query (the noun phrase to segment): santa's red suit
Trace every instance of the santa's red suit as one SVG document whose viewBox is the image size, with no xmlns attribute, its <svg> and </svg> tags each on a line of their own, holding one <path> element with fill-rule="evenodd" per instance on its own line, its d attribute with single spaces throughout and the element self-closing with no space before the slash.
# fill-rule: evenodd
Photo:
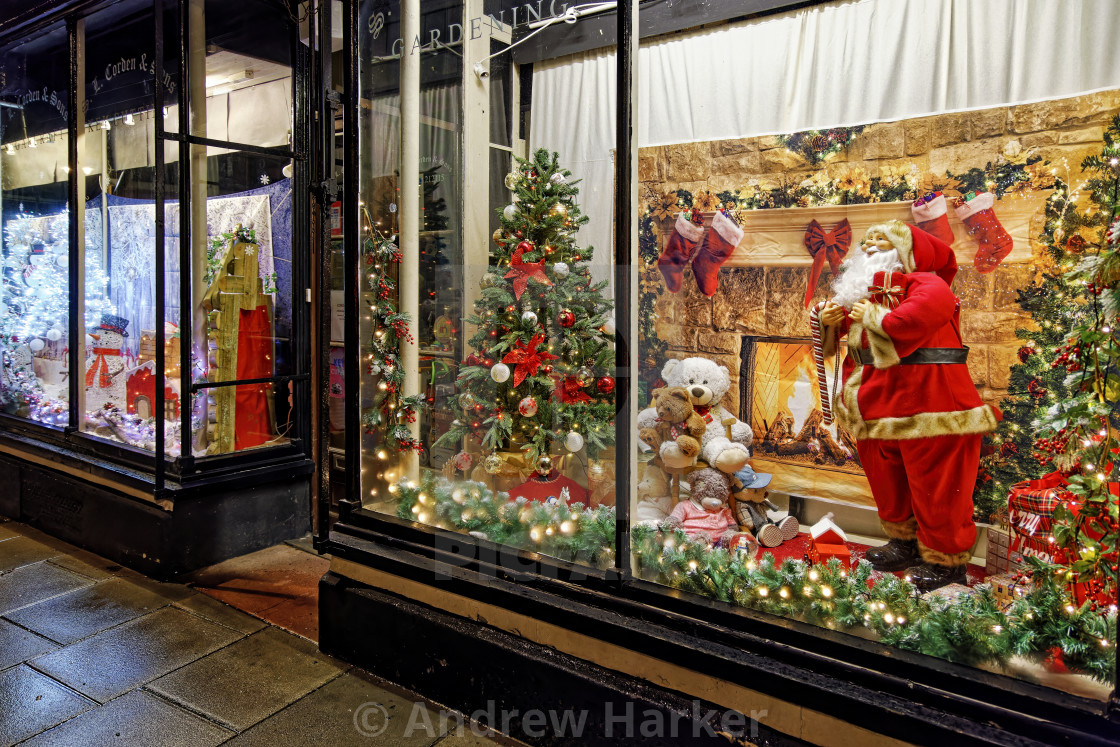
<svg viewBox="0 0 1120 747">
<path fill-rule="evenodd" d="M 902 540 L 916 539 L 923 561 L 946 567 L 966 564 L 976 536 L 972 497 L 978 466 L 982 434 L 993 430 L 1001 416 L 998 410 L 982 402 L 970 376 L 959 330 L 959 303 L 949 286 L 958 268 L 950 245 L 911 226 L 912 247 L 897 247 L 903 271 L 875 273 L 869 298 L 872 304 L 861 322 L 825 329 L 823 344 L 825 356 L 835 352 L 837 339 L 847 331 L 849 353 L 844 366 L 844 387 L 834 406 L 836 418 L 856 440 L 860 459 L 870 484 L 884 530 L 889 537 Z"/>
</svg>

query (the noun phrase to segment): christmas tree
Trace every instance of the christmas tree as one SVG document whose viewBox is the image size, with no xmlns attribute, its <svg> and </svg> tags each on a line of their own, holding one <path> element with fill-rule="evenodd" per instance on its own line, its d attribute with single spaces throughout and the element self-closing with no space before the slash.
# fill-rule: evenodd
<svg viewBox="0 0 1120 747">
<path fill-rule="evenodd" d="M 69 310 L 68 276 L 69 253 L 67 212 L 46 216 L 30 215 L 22 211 L 6 222 L 0 294 L 0 355 L 3 359 L 3 377 L 0 381 L 0 406 L 20 412 L 23 407 L 31 408 L 25 414 L 35 419 L 61 425 L 67 423 L 65 393 L 59 386 L 47 392 L 34 371 L 33 356 L 63 361 L 66 357 Z M 85 254 L 85 329 L 94 329 L 100 322 L 103 314 L 114 312 L 108 298 L 108 282 L 102 269 L 100 249 L 88 245 Z"/>
<path fill-rule="evenodd" d="M 1045 231 L 1037 238 L 1046 249 L 1033 284 L 1018 291 L 1018 305 L 1031 315 L 1032 327 L 1016 330 L 1023 343 L 1018 352 L 1019 363 L 1011 367 L 1008 396 L 999 403 L 1004 418 L 989 440 L 988 453 L 983 459 L 974 497 L 977 517 L 984 521 L 1006 510 L 1009 491 L 1013 485 L 1069 464 L 1057 439 L 1039 438 L 1037 433 L 1048 411 L 1058 403 L 1069 401 L 1078 387 L 1058 361 L 1068 360 L 1068 332 L 1090 313 L 1082 281 L 1068 275 L 1088 249 L 1101 243 L 1111 205 L 1105 190 L 1090 187 L 1100 176 L 1087 161 L 1081 166 L 1088 179 L 1072 185 L 1056 178 L 1052 195 L 1045 208 Z"/>
<path fill-rule="evenodd" d="M 613 303 L 603 295 L 607 282 L 593 282 L 590 269 L 593 249 L 578 247 L 574 235 L 586 221 L 574 199 L 579 192 L 567 171 L 559 167 L 557 155 L 541 148 L 531 160 L 517 159 L 516 170 L 507 176 L 505 182 L 515 200 L 501 211 L 501 224 L 492 237 L 496 246 L 473 313 L 465 321 L 478 329 L 467 342 L 473 351 L 460 366 L 459 393 L 452 403 L 457 419 L 436 445 L 455 445 L 469 435 L 490 452 L 506 449 L 524 450 L 530 459 L 565 448 L 576 453 L 586 445 L 590 459 L 614 443 L 614 336 Z"/>
<path fill-rule="evenodd" d="M 1081 162 L 1083 179 L 1075 184 L 1059 183 L 1047 204 L 1045 230 L 1040 238 L 1048 252 L 1036 283 L 1020 292 L 1019 304 L 1030 313 L 1036 329 L 1018 331 L 1025 344 L 1019 351 L 1020 363 L 1012 367 L 1010 395 L 1000 403 L 1005 417 L 992 439 L 994 452 L 985 458 L 974 501 L 983 517 L 1006 509 L 1010 486 L 1058 470 L 1069 483 L 1053 515 L 1051 565 L 1036 564 L 1036 569 L 1066 584 L 1065 604 L 1096 610 L 1114 605 L 1117 574 L 1117 549 L 1120 544 L 1117 499 L 1108 485 L 1115 485 L 1116 403 L 1120 398 L 1120 350 L 1116 338 L 1120 260 L 1116 217 L 1120 196 L 1120 117 L 1105 132 L 1102 152 Z"/>
</svg>

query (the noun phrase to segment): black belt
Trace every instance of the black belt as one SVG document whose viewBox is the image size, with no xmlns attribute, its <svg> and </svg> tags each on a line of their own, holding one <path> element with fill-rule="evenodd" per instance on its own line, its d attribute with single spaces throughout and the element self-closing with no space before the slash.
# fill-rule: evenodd
<svg viewBox="0 0 1120 747">
<path fill-rule="evenodd" d="M 900 359 L 899 364 L 904 365 L 939 364 L 966 364 L 969 348 L 967 347 L 960 348 L 920 348 L 909 355 Z M 855 357 L 863 365 L 874 365 L 874 360 L 872 353 L 869 349 L 860 349 Z"/>
</svg>

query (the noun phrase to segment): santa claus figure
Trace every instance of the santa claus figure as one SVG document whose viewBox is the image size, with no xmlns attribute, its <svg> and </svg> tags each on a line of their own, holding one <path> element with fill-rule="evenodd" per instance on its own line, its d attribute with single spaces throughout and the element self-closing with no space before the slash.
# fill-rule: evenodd
<svg viewBox="0 0 1120 747">
<path fill-rule="evenodd" d="M 845 262 L 833 286 L 834 296 L 820 313 L 823 353 L 835 354 L 839 338 L 847 334 L 848 356 L 844 366 L 844 386 L 834 405 L 835 417 L 853 435 L 889 543 L 868 551 L 866 557 L 878 571 L 905 571 L 912 582 L 923 591 L 966 581 L 965 569 L 975 537 L 972 495 L 978 467 L 982 434 L 994 429 L 1001 416 L 998 410 L 982 403 L 966 366 L 968 352 L 959 333 L 959 301 L 949 288 L 958 267 L 950 246 L 932 235 L 896 220 L 870 226 L 858 250 Z"/>
</svg>

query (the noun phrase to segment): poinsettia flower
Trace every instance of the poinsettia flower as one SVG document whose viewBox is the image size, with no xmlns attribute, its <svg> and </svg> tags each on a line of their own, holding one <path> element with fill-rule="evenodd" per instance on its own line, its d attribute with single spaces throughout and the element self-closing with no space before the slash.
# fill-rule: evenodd
<svg viewBox="0 0 1120 747">
<path fill-rule="evenodd" d="M 719 199 L 708 190 L 703 190 L 696 193 L 694 197 L 694 207 L 703 212 L 711 212 L 719 209 L 721 203 Z"/>
<path fill-rule="evenodd" d="M 678 195 L 676 191 L 669 191 L 660 197 L 655 199 L 651 205 L 651 214 L 658 219 L 662 219 L 675 216 L 679 209 L 678 202 Z"/>
<path fill-rule="evenodd" d="M 536 374 L 544 361 L 558 358 L 558 356 L 545 352 L 541 347 L 545 339 L 544 333 L 537 333 L 527 344 L 519 341 L 514 350 L 508 353 L 502 358 L 503 363 L 515 364 L 514 377 L 514 387 L 519 386 L 528 376 Z"/>
<path fill-rule="evenodd" d="M 867 172 L 863 168 L 855 167 L 847 170 L 841 175 L 836 184 L 838 190 L 848 192 L 853 192 L 865 197 L 870 196 L 870 185 Z"/>
</svg>

